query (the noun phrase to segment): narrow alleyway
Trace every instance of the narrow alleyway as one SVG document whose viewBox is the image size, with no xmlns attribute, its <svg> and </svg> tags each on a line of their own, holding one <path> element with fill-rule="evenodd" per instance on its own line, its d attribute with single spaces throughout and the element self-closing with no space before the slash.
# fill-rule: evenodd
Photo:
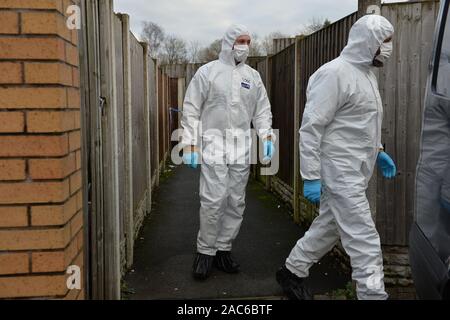
<svg viewBox="0 0 450 320">
<path fill-rule="evenodd" d="M 232 276 L 215 270 L 206 282 L 197 282 L 190 276 L 199 222 L 198 214 L 199 204 L 198 188 L 199 170 L 194 171 L 184 166 L 169 168 L 170 172 L 166 173 L 153 199 L 154 203 L 152 213 L 146 220 L 137 241 L 133 268 L 124 278 L 123 289 L 123 299 L 218 299 L 271 298 L 278 299 L 282 297 L 282 293 L 275 279 L 275 272 L 283 263 L 292 247 L 305 231 L 295 225 L 286 210 L 274 196 L 264 190 L 261 185 L 253 181 L 249 183 L 247 194 L 247 208 L 240 234 L 235 242 L 233 253 L 241 265 L 241 273 Z M 329 256 L 312 269 L 309 284 L 315 294 L 322 294 L 345 288 L 350 279 L 350 275 L 340 269 L 335 257 Z"/>
</svg>

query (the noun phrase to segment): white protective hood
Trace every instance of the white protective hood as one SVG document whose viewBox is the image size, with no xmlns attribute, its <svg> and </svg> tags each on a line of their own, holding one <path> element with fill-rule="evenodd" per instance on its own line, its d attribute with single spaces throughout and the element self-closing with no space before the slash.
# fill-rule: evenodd
<svg viewBox="0 0 450 320">
<path fill-rule="evenodd" d="M 351 29 L 349 36 L 348 44 L 341 53 L 341 57 L 350 63 L 368 67 L 372 66 L 374 58 L 378 50 L 383 42 L 394 34 L 394 28 L 390 22 L 384 17 L 377 15 L 366 15 L 356 22 Z"/>
<path fill-rule="evenodd" d="M 228 28 L 222 40 L 222 49 L 219 58 L 221 61 L 227 64 L 235 65 L 235 63 L 232 52 L 233 46 L 236 40 L 239 36 L 246 35 L 250 36 L 250 34 L 247 27 L 243 25 L 238 24 L 234 24 Z"/>
</svg>

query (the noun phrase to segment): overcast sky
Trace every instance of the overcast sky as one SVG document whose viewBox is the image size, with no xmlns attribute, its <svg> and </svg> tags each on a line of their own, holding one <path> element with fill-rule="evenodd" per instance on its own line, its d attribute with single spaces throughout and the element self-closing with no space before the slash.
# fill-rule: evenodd
<svg viewBox="0 0 450 320">
<path fill-rule="evenodd" d="M 135 35 L 139 37 L 143 21 L 152 21 L 162 26 L 166 33 L 174 34 L 188 41 L 199 41 L 202 45 L 206 45 L 222 37 L 224 32 L 230 24 L 235 23 L 245 24 L 252 32 L 262 37 L 274 31 L 279 31 L 288 35 L 294 35 L 313 18 L 327 18 L 334 22 L 357 10 L 357 0 L 218 0 L 169 0 L 165 1 L 159 0 L 114 0 L 115 11 L 130 14 L 132 30 Z"/>
</svg>

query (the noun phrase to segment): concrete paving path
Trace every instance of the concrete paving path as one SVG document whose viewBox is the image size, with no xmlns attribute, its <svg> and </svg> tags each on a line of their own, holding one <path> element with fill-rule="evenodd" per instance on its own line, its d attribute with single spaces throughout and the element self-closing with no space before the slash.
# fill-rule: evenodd
<svg viewBox="0 0 450 320">
<path fill-rule="evenodd" d="M 248 298 L 267 299 L 279 299 L 284 296 L 275 279 L 275 273 L 283 263 L 298 239 L 303 235 L 305 230 L 294 224 L 287 210 L 277 198 L 265 191 L 259 183 L 250 180 L 247 190 L 247 205 L 243 224 L 239 235 L 234 244 L 233 255 L 240 264 L 242 272 L 235 275 L 230 275 L 214 270 L 210 278 L 204 282 L 195 281 L 191 276 L 191 272 L 199 223 L 199 170 L 193 170 L 183 166 L 176 167 L 170 166 L 153 198 L 154 203 L 152 212 L 146 220 L 136 243 L 133 267 L 124 278 L 123 289 L 124 299 L 244 299 Z M 329 255 L 313 268 L 308 283 L 315 294 L 324 294 L 339 289 L 343 289 L 350 280 L 350 275 L 340 268 L 336 258 Z"/>
</svg>

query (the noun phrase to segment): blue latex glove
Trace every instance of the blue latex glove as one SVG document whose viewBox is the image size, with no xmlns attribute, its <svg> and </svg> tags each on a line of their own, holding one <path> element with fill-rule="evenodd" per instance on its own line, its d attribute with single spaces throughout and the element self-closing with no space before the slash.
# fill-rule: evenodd
<svg viewBox="0 0 450 320">
<path fill-rule="evenodd" d="M 384 152 L 380 152 L 378 156 L 377 162 L 382 172 L 384 177 L 388 179 L 392 179 L 395 178 L 397 171 L 396 167 L 394 162 L 388 154 Z"/>
<path fill-rule="evenodd" d="M 190 168 L 195 169 L 197 168 L 199 161 L 199 156 L 198 152 L 187 152 L 183 153 L 183 163 L 189 166 Z"/>
<path fill-rule="evenodd" d="M 272 141 L 268 140 L 266 140 L 263 145 L 264 151 L 264 156 L 263 161 L 266 162 L 271 160 L 272 159 L 275 152 L 275 147 Z"/>
<path fill-rule="evenodd" d="M 321 180 L 305 180 L 304 183 L 304 197 L 312 203 L 314 204 L 318 204 L 320 203 L 321 191 Z"/>
</svg>

